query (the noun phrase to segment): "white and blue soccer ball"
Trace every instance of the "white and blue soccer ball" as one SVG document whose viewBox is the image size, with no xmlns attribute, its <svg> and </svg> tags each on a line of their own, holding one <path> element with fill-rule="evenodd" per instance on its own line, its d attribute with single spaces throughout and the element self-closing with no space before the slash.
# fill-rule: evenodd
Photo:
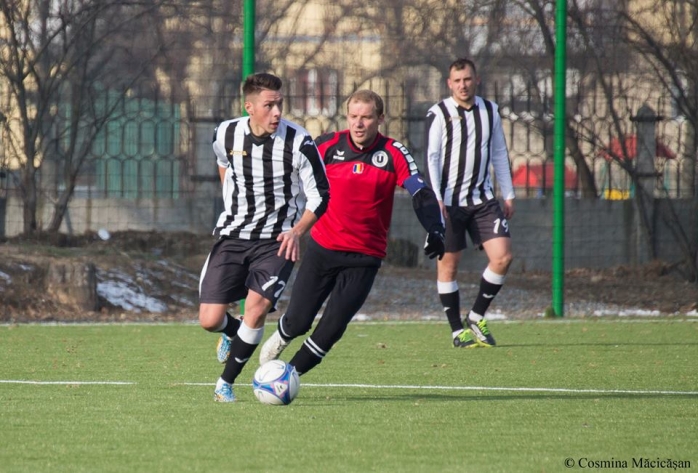
<svg viewBox="0 0 698 473">
<path fill-rule="evenodd" d="M 281 360 L 272 360 L 259 367 L 255 373 L 252 384 L 254 393 L 257 398 L 261 403 L 271 405 L 288 405 L 294 400 L 298 393 L 300 386 L 299 376 L 295 368 L 291 365 Z"/>
</svg>

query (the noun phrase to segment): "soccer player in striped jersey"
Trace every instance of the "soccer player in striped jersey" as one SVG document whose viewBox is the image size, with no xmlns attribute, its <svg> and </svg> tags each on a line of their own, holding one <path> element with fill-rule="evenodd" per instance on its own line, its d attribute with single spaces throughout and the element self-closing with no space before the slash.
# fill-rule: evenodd
<svg viewBox="0 0 698 473">
<path fill-rule="evenodd" d="M 480 81 L 474 63 L 468 59 L 458 59 L 450 65 L 447 83 L 452 95 L 431 107 L 427 113 L 426 156 L 430 180 L 446 220 L 446 253 L 437 263 L 437 286 L 440 299 L 449 322 L 455 347 L 495 346 L 495 342 L 484 317 L 493 299 L 502 287 L 512 260 L 510 229 L 507 221 L 514 215 L 514 194 L 508 152 L 497 105 L 475 94 Z M 465 327 L 461 316 L 457 271 L 462 252 L 466 247 L 466 231 L 474 244 L 485 251 L 489 261 L 481 277 L 479 290 L 471 309 L 465 318 Z M 504 200 L 503 210 L 495 198 L 490 169 L 493 170 Z"/>
<path fill-rule="evenodd" d="M 213 232 L 218 237 L 202 269 L 199 287 L 200 304 L 199 323 L 206 331 L 222 333 L 218 348 L 219 361 L 225 362 L 224 370 L 216 384 L 214 401 L 231 402 L 235 400 L 232 385 L 262 339 L 266 315 L 275 305 L 286 285 L 299 254 L 299 240 L 326 210 L 329 199 L 329 185 L 323 164 L 314 141 L 304 128 L 282 118 L 282 81 L 272 74 L 258 73 L 247 77 L 243 85 L 244 105 L 248 116 L 225 121 L 215 129 L 213 145 L 223 189 L 224 209 Z M 229 304 L 245 298 L 245 314 L 242 322 L 226 312 Z"/>
<path fill-rule="evenodd" d="M 415 214 L 427 233 L 425 252 L 430 258 L 442 257 L 444 249 L 444 226 L 436 196 L 422 178 L 411 154 L 401 143 L 378 132 L 384 117 L 383 99 L 371 90 L 360 90 L 353 93 L 347 101 L 347 130 L 326 134 L 316 139 L 320 153 L 323 158 L 332 190 L 332 196 L 326 213 L 311 230 L 309 243 L 295 280 L 289 306 L 278 322 L 278 330 L 265 342 L 260 351 L 260 364 L 278 357 L 291 340 L 306 333 L 326 300 L 327 304 L 320 320 L 313 331 L 289 362 L 303 375 L 320 363 L 343 334 L 351 320 L 366 300 L 386 252 L 388 232 L 392 214 L 396 186 L 402 187 L 410 193 Z"/>
</svg>

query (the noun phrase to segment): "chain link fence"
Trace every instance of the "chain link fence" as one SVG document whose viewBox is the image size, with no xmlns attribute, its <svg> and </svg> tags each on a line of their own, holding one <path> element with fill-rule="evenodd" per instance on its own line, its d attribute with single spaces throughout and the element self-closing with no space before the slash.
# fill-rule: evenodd
<svg viewBox="0 0 698 473">
<path fill-rule="evenodd" d="M 479 94 L 499 104 L 510 153 L 518 210 L 512 224 L 515 240 L 523 245 L 518 254 L 528 254 L 518 268 L 549 268 L 553 180 L 553 95 L 539 38 L 546 30 L 535 31 L 518 10 L 499 17 L 485 3 L 473 2 L 471 16 L 463 17 L 462 9 L 448 2 L 431 5 L 430 15 L 408 16 L 405 11 L 421 12 L 430 3 L 381 1 L 380 8 L 356 8 L 343 2 L 271 2 L 259 0 L 257 69 L 275 72 L 284 79 L 285 117 L 304 125 L 313 136 L 345 127 L 344 109 L 346 97 L 357 88 L 370 88 L 383 96 L 387 115 L 381 131 L 408 146 L 424 172 L 424 122 L 427 108 L 448 95 L 444 73 L 457 54 L 475 58 L 482 80 Z M 105 87 L 100 99 L 110 111 L 95 137 L 76 138 L 70 105 L 57 102 L 35 179 L 38 190 L 38 226 L 45 229 L 62 195 L 74 184 L 61 232 L 80 233 L 99 229 L 210 232 L 221 206 L 220 185 L 211 143 L 214 128 L 221 120 L 240 115 L 241 10 L 227 1 L 213 1 L 189 23 L 181 12 L 162 20 L 162 35 L 176 37 L 153 75 L 125 89 Z M 617 87 L 610 104 L 600 91 L 600 75 L 582 74 L 584 55 L 574 55 L 576 44 L 571 49 L 571 77 L 567 95 L 569 119 L 564 184 L 568 204 L 566 257 L 570 264 L 598 266 L 642 262 L 648 258 L 634 243 L 643 231 L 634 204 L 638 180 L 633 178 L 644 143 L 653 142 L 649 192 L 659 208 L 670 207 L 670 212 L 652 212 L 652 254 L 672 261 L 682 257 L 674 236 L 685 232 L 684 240 L 695 241 L 695 133 L 683 104 L 665 94 Z M 11 237 L 23 233 L 26 182 L 18 164 L 22 153 L 7 144 L 20 125 L 17 116 L 3 114 L 0 141 L 0 236 Z M 392 228 L 393 237 L 417 246 L 421 237 L 416 219 L 398 201 Z M 615 38 L 604 46 L 613 49 L 608 74 L 634 73 L 626 45 Z M 642 105 L 651 107 L 655 118 L 652 132 L 638 133 L 637 116 Z M 69 165 L 75 146 L 88 150 L 73 183 L 69 176 L 77 167 Z M 440 29 L 428 30 L 434 24 L 426 21 L 420 37 L 409 32 L 423 18 L 440 19 Z M 151 44 L 135 41 L 128 47 L 144 56 Z M 529 65 L 536 80 L 525 80 L 522 71 Z M 664 222 L 665 215 L 677 215 L 673 223 Z M 572 29 L 571 36 L 579 41 L 579 31 Z M 198 2 L 181 8 L 199 8 Z M 527 47 L 526 38 L 537 39 Z M 493 43 L 481 43 L 488 36 Z"/>
</svg>

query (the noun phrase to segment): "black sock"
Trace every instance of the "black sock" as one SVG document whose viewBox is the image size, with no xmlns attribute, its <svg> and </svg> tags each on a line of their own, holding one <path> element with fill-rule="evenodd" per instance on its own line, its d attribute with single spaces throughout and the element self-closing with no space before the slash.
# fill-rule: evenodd
<svg viewBox="0 0 698 473">
<path fill-rule="evenodd" d="M 502 287 L 502 284 L 495 284 L 486 280 L 483 276 L 480 282 L 479 291 L 472 308 L 472 312 L 484 316 L 492 301 Z"/>
<path fill-rule="evenodd" d="M 284 342 L 289 342 L 293 340 L 293 338 L 289 338 L 285 335 L 288 333 L 284 329 L 283 325 L 286 319 L 285 314 L 283 314 L 280 318 L 277 324 L 277 330 L 282 340 L 286 341 Z"/>
<path fill-rule="evenodd" d="M 241 321 L 233 316 L 229 313 L 227 311 L 225 315 L 227 320 L 226 327 L 219 331 L 227 335 L 231 339 L 235 337 L 240 326 Z"/>
<path fill-rule="evenodd" d="M 289 364 L 295 367 L 299 375 L 306 373 L 319 364 L 323 359 L 327 352 L 321 349 L 309 338 L 303 343 L 303 344 L 290 361 Z"/>
<path fill-rule="evenodd" d="M 452 332 L 458 331 L 464 328 L 461 318 L 460 311 L 460 302 L 459 291 L 449 293 L 439 294 L 440 300 L 444 308 L 444 310 Z"/>
<path fill-rule="evenodd" d="M 259 344 L 250 344 L 245 342 L 238 336 L 232 340 L 231 345 L 230 355 L 227 361 L 223 372 L 221 378 L 225 381 L 232 384 L 236 378 L 240 373 L 249 359 L 251 358 L 258 345 Z"/>
</svg>

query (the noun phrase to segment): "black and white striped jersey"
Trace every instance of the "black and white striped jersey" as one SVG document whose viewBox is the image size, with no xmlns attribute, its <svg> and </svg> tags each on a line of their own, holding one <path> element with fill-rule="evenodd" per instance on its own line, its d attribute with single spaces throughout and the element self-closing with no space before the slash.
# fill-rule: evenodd
<svg viewBox="0 0 698 473">
<path fill-rule="evenodd" d="M 491 164 L 504 200 L 513 199 L 514 195 L 508 152 L 497 105 L 476 95 L 474 106 L 469 110 L 464 109 L 451 97 L 432 106 L 427 113 L 426 148 L 427 165 L 432 186 L 439 200 L 443 201 L 446 206 L 468 207 L 494 199 L 494 192 L 490 172 Z"/>
<path fill-rule="evenodd" d="M 219 166 L 226 169 L 223 187 L 224 210 L 219 217 L 214 234 L 247 240 L 274 239 L 281 233 L 290 230 L 300 219 L 305 209 L 312 211 L 319 218 L 326 209 L 329 198 L 329 185 L 323 164 L 314 141 L 305 128 L 282 118 L 276 133 L 264 138 L 257 138 L 250 131 L 248 116 L 222 122 L 214 132 L 213 148 Z"/>
</svg>

